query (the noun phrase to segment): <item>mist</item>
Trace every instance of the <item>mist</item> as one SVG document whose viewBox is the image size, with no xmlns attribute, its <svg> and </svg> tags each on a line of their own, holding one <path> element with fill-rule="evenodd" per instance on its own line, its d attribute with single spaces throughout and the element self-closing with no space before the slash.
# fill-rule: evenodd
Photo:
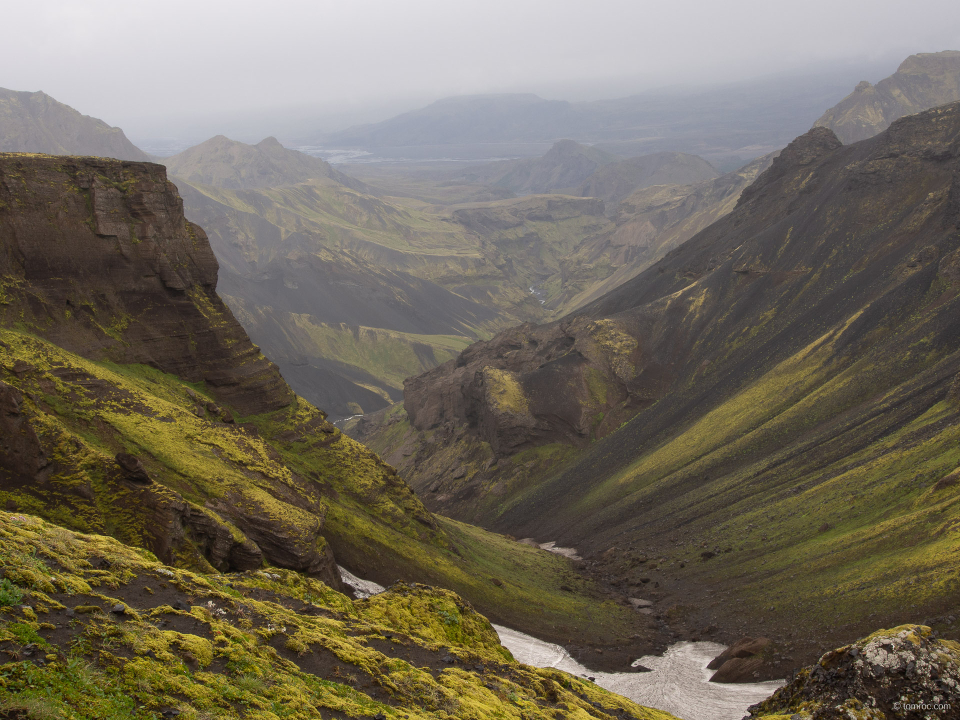
<svg viewBox="0 0 960 720">
<path fill-rule="evenodd" d="M 491 0 L 450 3 L 437 0 L 321 2 L 282 0 L 269 6 L 244 0 L 193 2 L 174 0 L 159 6 L 108 0 L 43 0 L 5 7 L 8 32 L 0 49 L 0 86 L 18 90 L 42 90 L 77 109 L 124 128 L 132 139 L 161 136 L 202 138 L 221 131 L 243 138 L 327 131 L 381 119 L 445 96 L 497 92 L 535 92 L 545 97 L 572 100 L 624 96 L 655 87 L 728 83 L 755 77 L 840 66 L 875 69 L 875 82 L 910 53 L 960 48 L 960 10 L 954 0 L 928 0 L 917 2 L 816 1 L 788 4 L 741 0 L 721 4 L 694 0 L 669 4 L 604 0 L 587 7 L 569 0 Z"/>
</svg>

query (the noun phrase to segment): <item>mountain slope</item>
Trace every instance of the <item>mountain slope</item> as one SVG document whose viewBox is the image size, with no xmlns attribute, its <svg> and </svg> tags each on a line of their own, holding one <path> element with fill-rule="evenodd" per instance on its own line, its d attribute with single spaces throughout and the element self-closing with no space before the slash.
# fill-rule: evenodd
<svg viewBox="0 0 960 720">
<path fill-rule="evenodd" d="M 222 264 L 222 293 L 253 338 L 269 352 L 297 391 L 341 417 L 379 409 L 400 398 L 403 378 L 430 368 L 448 359 L 470 342 L 518 320 L 515 309 L 526 307 L 538 314 L 537 302 L 522 287 L 510 283 L 471 233 L 432 214 L 360 193 L 328 177 L 283 186 L 234 190 L 196 184 L 175 177 L 183 195 L 187 214 L 209 229 L 212 246 Z"/>
<path fill-rule="evenodd" d="M 0 154 L 0 503 L 5 509 L 38 515 L 75 530 L 105 534 L 153 553 L 165 562 L 205 572 L 250 570 L 267 563 L 319 577 L 333 587 L 340 585 L 334 559 L 362 575 L 388 584 L 400 578 L 452 588 L 493 617 L 550 638 L 601 643 L 611 664 L 658 641 L 656 626 L 625 603 L 576 576 L 565 558 L 429 514 L 392 467 L 335 428 L 316 407 L 294 395 L 273 364 L 261 355 L 216 293 L 217 265 L 203 231 L 185 220 L 178 194 L 159 165 L 88 158 Z"/>
<path fill-rule="evenodd" d="M 818 639 L 857 637 L 869 624 L 868 612 L 895 622 L 944 612 L 956 597 L 957 452 L 960 416 L 954 380 L 960 375 L 958 256 L 960 244 L 960 103 L 901 119 L 875 138 L 844 147 L 830 130 L 818 128 L 794 141 L 740 197 L 737 208 L 630 281 L 555 324 L 514 329 L 465 350 L 458 359 L 405 384 L 406 419 L 395 413 L 378 448 L 390 448 L 424 471 L 410 478 L 431 507 L 510 531 L 594 553 L 596 572 L 638 592 L 647 580 L 660 583 L 659 602 L 683 604 L 673 621 L 690 632 L 710 624 L 793 637 L 800 651 L 812 653 Z M 454 473 L 427 473 L 460 465 Z"/>
<path fill-rule="evenodd" d="M 895 120 L 930 108 L 960 100 L 960 51 L 944 51 L 943 52 L 918 54 L 908 57 L 893 75 L 882 80 L 874 86 L 865 81 L 861 82 L 851 94 L 829 110 L 815 123 L 815 127 L 827 127 L 833 130 L 842 141 L 847 144 L 871 137 L 884 130 Z"/>
<path fill-rule="evenodd" d="M 59 102 L 42 92 L 19 92 L 0 88 L 0 152 L 31 152 L 64 155 L 88 155 L 130 160 L 148 160 L 147 155 L 133 145 L 126 137 L 121 129 L 109 126 L 101 120 L 83 115 L 72 108 Z"/>
</svg>

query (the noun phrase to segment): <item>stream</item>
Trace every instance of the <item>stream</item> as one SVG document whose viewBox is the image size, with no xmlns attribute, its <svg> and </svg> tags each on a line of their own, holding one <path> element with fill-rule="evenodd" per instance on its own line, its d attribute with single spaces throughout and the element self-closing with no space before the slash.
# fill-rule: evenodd
<svg viewBox="0 0 960 720">
<path fill-rule="evenodd" d="M 503 626 L 493 625 L 502 643 L 519 662 L 538 667 L 552 667 L 580 677 L 592 678 L 599 686 L 624 696 L 639 704 L 668 712 L 684 720 L 741 720 L 747 713 L 747 708 L 771 695 L 783 683 L 778 681 L 731 684 L 709 683 L 709 677 L 714 673 L 705 666 L 726 647 L 708 642 L 680 642 L 670 646 L 662 656 L 645 656 L 635 661 L 633 666 L 642 665 L 651 671 L 610 673 L 591 671 L 578 663 L 562 646 L 546 642 Z M 353 588 L 358 597 L 368 597 L 383 591 L 383 586 L 361 579 L 340 568 L 343 582 Z"/>
</svg>

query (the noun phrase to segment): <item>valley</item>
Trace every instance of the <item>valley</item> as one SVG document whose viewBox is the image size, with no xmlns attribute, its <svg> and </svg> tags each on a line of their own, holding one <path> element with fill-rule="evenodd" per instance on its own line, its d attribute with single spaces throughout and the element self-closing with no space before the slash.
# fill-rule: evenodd
<svg viewBox="0 0 960 720">
<path fill-rule="evenodd" d="M 523 94 L 458 96 L 376 123 L 297 140 L 304 149 L 337 145 L 364 162 L 332 164 L 271 136 L 251 144 L 217 135 L 168 158 L 148 158 L 118 129 L 40 93 L 0 90 L 0 718 L 257 718 L 514 718 L 825 720 L 904 717 L 903 702 L 947 710 L 960 706 L 960 482 L 960 52 L 911 55 L 887 80 L 854 84 L 841 71 L 690 90 L 649 91 L 621 100 L 570 102 Z"/>
</svg>

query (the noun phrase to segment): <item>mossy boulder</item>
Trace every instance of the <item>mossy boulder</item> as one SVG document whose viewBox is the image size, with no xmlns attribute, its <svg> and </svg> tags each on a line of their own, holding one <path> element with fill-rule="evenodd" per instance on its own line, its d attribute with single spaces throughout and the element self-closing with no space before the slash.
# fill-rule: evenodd
<svg viewBox="0 0 960 720">
<path fill-rule="evenodd" d="M 936 639 L 928 626 L 905 625 L 891 629 L 879 631 L 854 643 L 824 654 L 817 664 L 803 669 L 786 685 L 765 701 L 751 707 L 749 718 L 770 720 L 783 716 L 806 720 L 883 720 L 893 718 L 955 717 L 960 704 L 960 645 L 954 641 Z"/>
</svg>

